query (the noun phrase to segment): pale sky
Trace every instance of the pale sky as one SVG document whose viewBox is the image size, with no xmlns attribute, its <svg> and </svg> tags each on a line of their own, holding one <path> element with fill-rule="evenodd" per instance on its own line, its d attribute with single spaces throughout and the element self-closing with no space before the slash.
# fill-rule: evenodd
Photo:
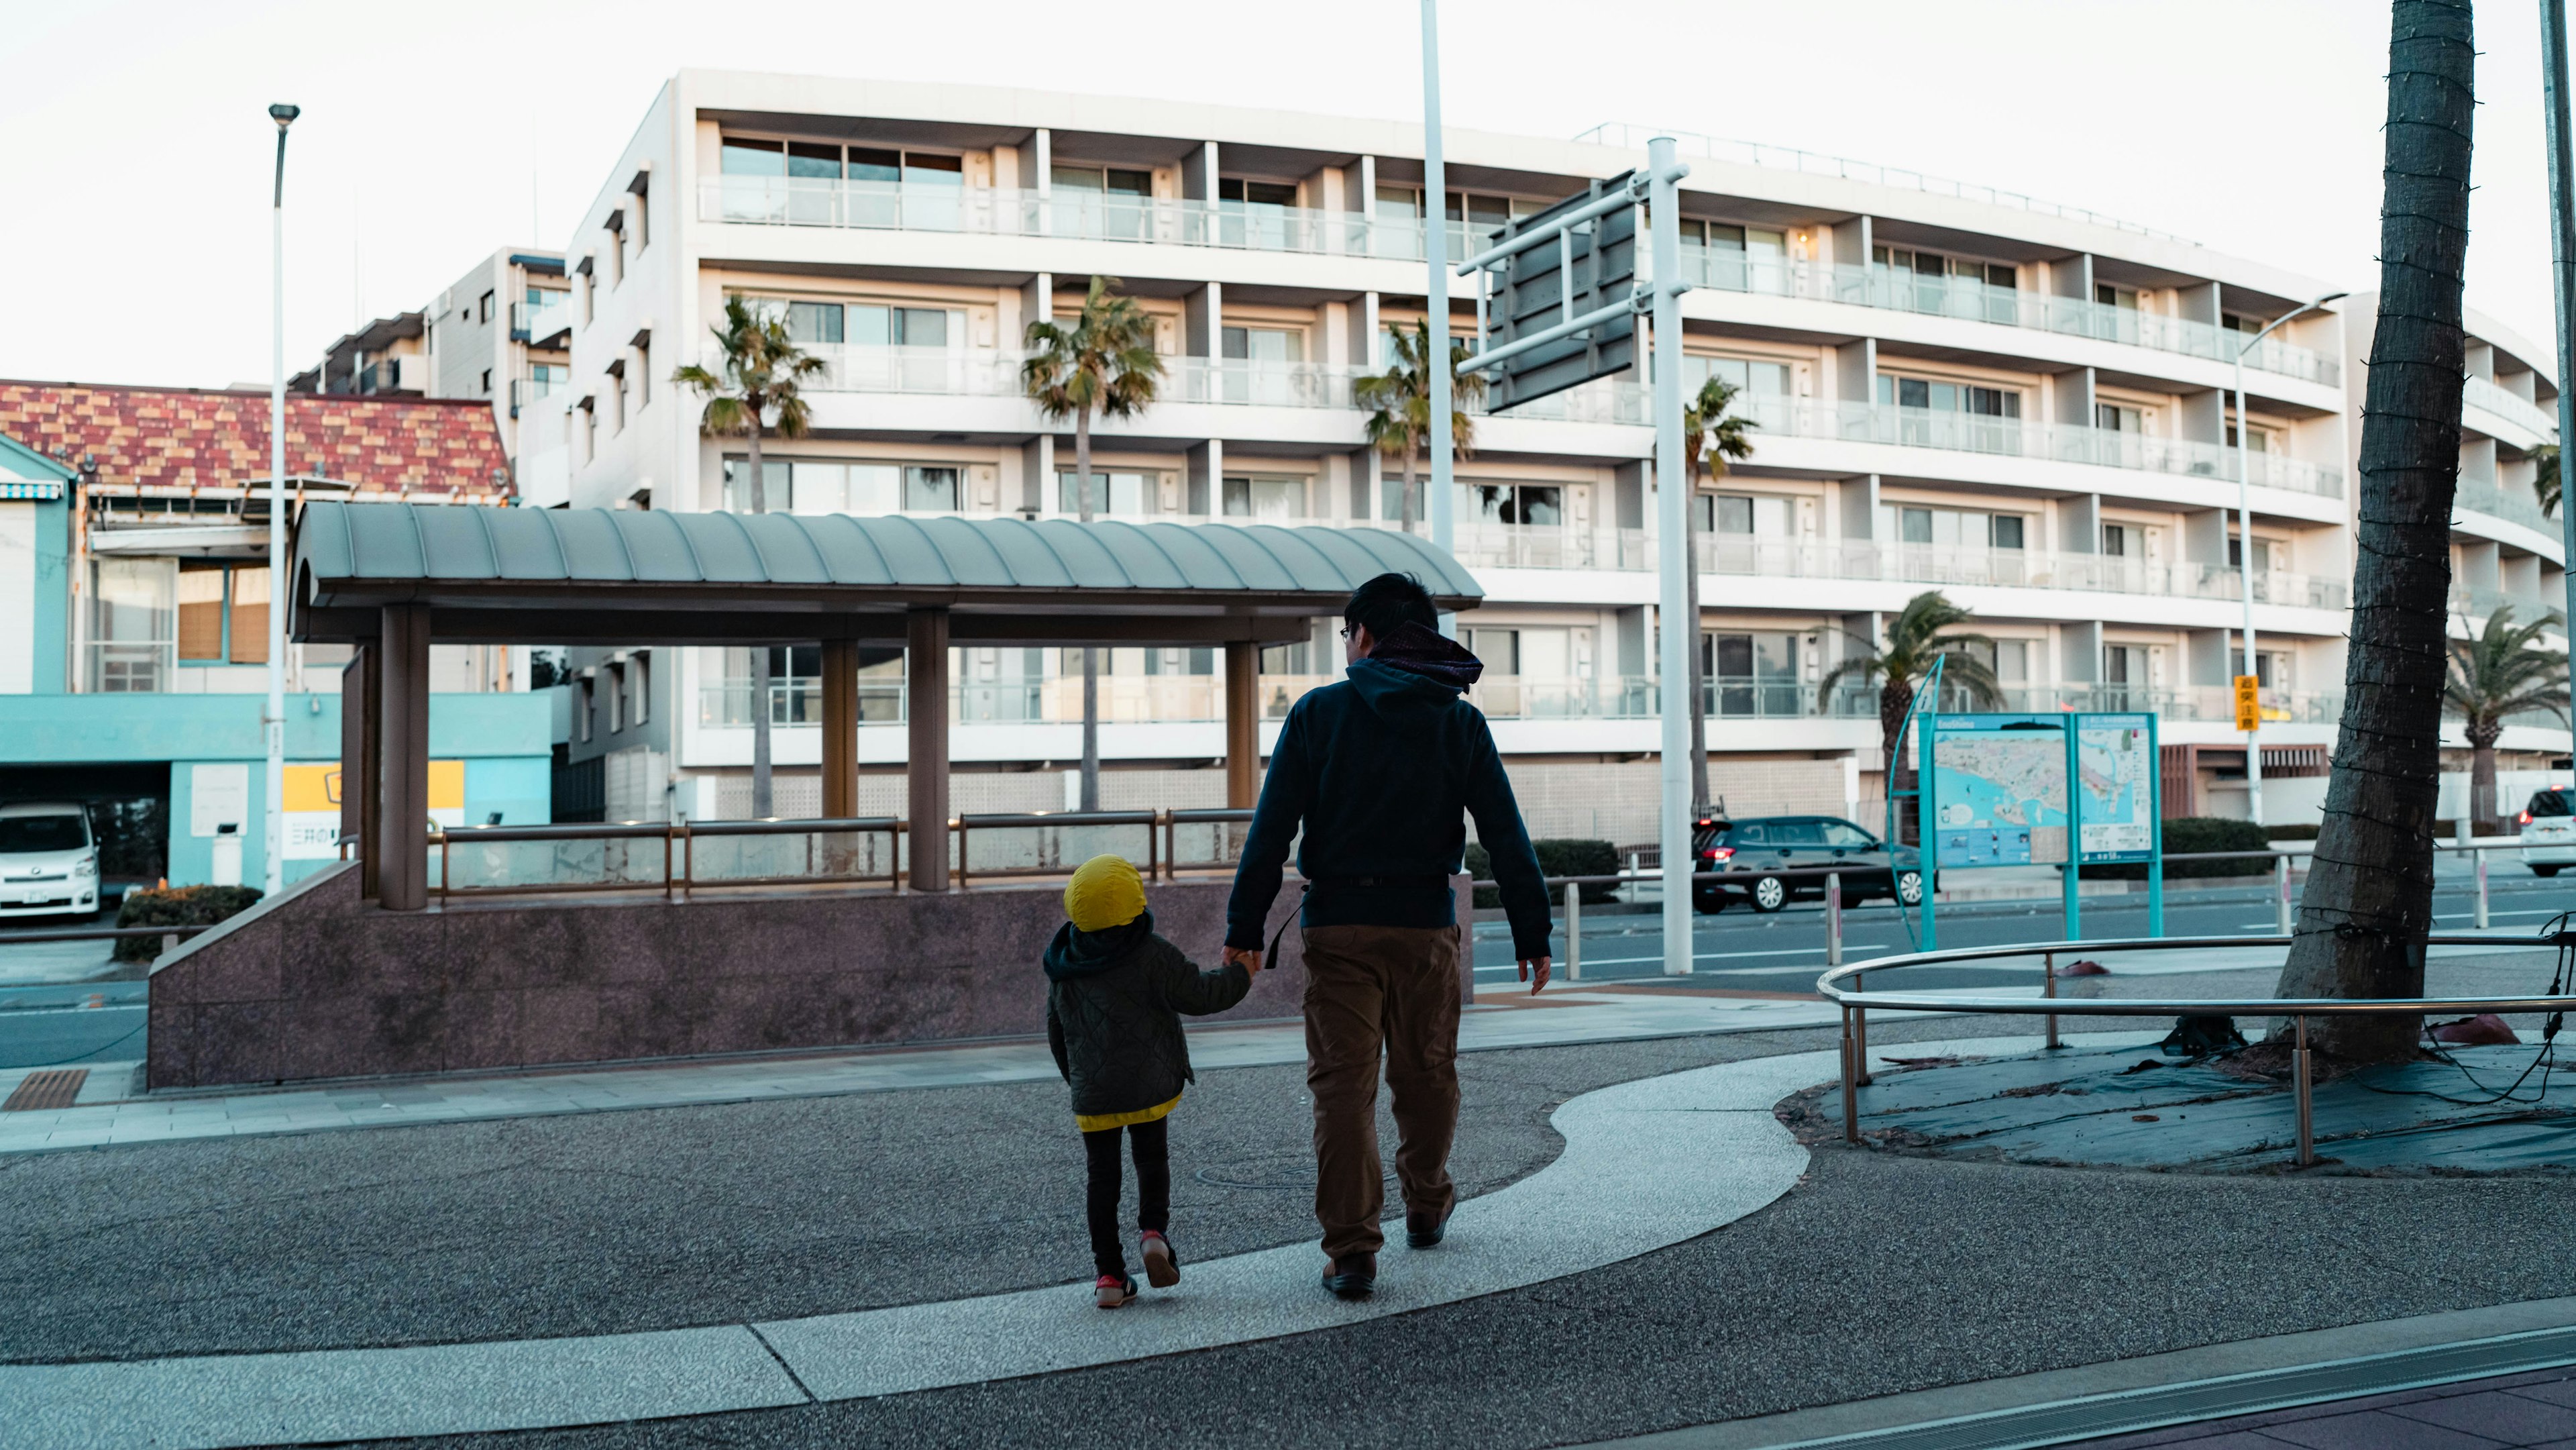
<svg viewBox="0 0 2576 1450">
<path fill-rule="evenodd" d="M 1030 86 L 1395 118 L 1420 116 L 1419 9 L 1405 0 L 1133 0 L 1107 9 L 1031 3 L 574 3 L 129 0 L 0 0 L 0 196 L 0 377 L 208 386 L 270 375 L 269 101 L 300 103 L 288 164 L 288 368 L 304 368 L 357 318 L 416 308 L 499 245 L 560 245 L 665 78 L 684 65 Z M 2360 291 L 2374 287 L 2388 7 L 2365 0 L 1836 0 L 1831 4 L 1587 0 L 1553 5 L 1452 0 L 1444 11 L 1444 96 L 1449 124 L 1563 138 L 1610 119 L 1855 157 L 2091 208 Z M 2483 6 L 2468 301 L 2546 350 L 2552 343 L 2535 0 Z"/>
</svg>

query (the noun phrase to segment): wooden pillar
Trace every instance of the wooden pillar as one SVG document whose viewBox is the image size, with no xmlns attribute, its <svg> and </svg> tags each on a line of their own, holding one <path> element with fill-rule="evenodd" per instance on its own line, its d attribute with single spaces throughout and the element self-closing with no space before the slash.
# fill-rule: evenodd
<svg viewBox="0 0 2576 1450">
<path fill-rule="evenodd" d="M 379 904 L 387 910 L 420 911 L 427 902 L 426 862 L 430 613 L 426 605 L 406 604 L 384 607 L 379 691 L 380 811 L 376 831 L 376 872 Z"/>
<path fill-rule="evenodd" d="M 1225 646 L 1224 673 L 1227 781 L 1227 806 L 1232 809 L 1251 809 L 1257 802 L 1259 786 L 1259 699 L 1258 682 L 1259 646 L 1251 641 L 1234 641 Z"/>
<path fill-rule="evenodd" d="M 854 640 L 827 640 L 821 641 L 822 739 L 821 764 L 821 814 L 826 818 L 850 818 L 858 815 L 858 764 L 856 751 L 858 646 Z"/>
<path fill-rule="evenodd" d="M 380 642 L 361 639 L 344 669 L 341 685 L 342 733 L 339 779 L 340 835 L 351 839 L 350 856 L 361 864 L 361 896 L 372 900 L 376 895 L 377 846 L 372 833 L 378 810 L 380 758 Z"/>
<path fill-rule="evenodd" d="M 920 607 L 907 611 L 906 699 L 908 732 L 907 805 L 911 888 L 920 891 L 949 890 L 949 767 L 948 692 L 950 617 L 946 607 Z"/>
</svg>

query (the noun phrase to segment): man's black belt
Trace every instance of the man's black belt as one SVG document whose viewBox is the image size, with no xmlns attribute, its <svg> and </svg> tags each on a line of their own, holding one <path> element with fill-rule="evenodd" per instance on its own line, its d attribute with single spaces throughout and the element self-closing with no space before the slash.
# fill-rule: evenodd
<svg viewBox="0 0 2576 1450">
<path fill-rule="evenodd" d="M 1314 878 L 1312 885 L 1322 888 L 1374 888 L 1444 890 L 1449 889 L 1452 878 L 1446 875 L 1410 875 L 1406 876 L 1355 876 Z"/>
</svg>

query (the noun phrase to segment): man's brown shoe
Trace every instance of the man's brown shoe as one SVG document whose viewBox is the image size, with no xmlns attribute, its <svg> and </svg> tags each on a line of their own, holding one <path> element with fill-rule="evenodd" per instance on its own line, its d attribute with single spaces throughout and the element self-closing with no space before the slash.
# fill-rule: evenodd
<svg viewBox="0 0 2576 1450">
<path fill-rule="evenodd" d="M 1348 1301 L 1366 1300 L 1372 1295 L 1375 1275 L 1375 1255 L 1362 1253 L 1351 1255 L 1330 1262 L 1322 1278 L 1322 1285 L 1338 1298 Z"/>
<path fill-rule="evenodd" d="M 1439 1245 L 1445 1236 L 1445 1226 L 1454 1209 L 1454 1205 L 1436 1215 L 1409 1210 L 1407 1214 L 1407 1244 L 1412 1249 L 1426 1249 Z"/>
</svg>

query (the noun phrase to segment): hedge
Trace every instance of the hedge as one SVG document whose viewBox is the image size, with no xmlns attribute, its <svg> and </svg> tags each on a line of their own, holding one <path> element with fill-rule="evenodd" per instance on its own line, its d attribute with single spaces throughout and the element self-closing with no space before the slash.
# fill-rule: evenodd
<svg viewBox="0 0 2576 1450">
<path fill-rule="evenodd" d="M 125 893 L 116 924 L 121 927 L 205 926 L 219 923 L 261 900 L 262 891 L 250 887 L 205 885 L 173 888 L 135 888 Z M 113 958 L 119 962 L 150 962 L 162 951 L 162 941 L 154 936 L 117 938 Z"/>
<path fill-rule="evenodd" d="M 1576 838 L 1533 840 L 1532 845 L 1543 873 L 1548 877 L 1616 875 L 1621 868 L 1616 848 L 1611 841 Z M 1493 880 L 1489 854 L 1481 844 L 1471 842 L 1464 851 L 1467 874 L 1479 881 Z M 1580 900 L 1591 905 L 1615 901 L 1616 885 L 1609 883 L 1589 883 L 1579 888 Z M 1475 889 L 1474 905 L 1482 909 L 1500 906 L 1498 888 L 1481 886 Z"/>
<path fill-rule="evenodd" d="M 2270 844 L 2267 831 L 2255 822 L 2225 818 L 2189 817 L 2162 820 L 2163 851 L 2169 856 L 2203 852 L 2267 850 Z M 2259 876 L 2271 874 L 2272 861 L 2255 857 L 2230 860 L 2167 862 L 2164 873 L 2166 879 Z M 2146 880 L 2147 862 L 2088 865 L 2081 868 L 2082 879 Z"/>
</svg>

